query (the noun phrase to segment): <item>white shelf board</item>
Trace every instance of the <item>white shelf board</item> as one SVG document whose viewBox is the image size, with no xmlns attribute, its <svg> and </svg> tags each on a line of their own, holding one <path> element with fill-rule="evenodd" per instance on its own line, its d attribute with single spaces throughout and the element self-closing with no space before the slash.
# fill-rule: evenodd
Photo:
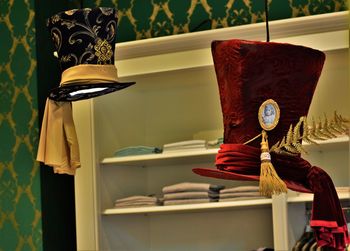
<svg viewBox="0 0 350 251">
<path fill-rule="evenodd" d="M 132 156 L 120 157 L 114 157 L 104 158 L 100 163 L 103 165 L 128 166 L 145 166 L 168 165 L 184 164 L 201 163 L 207 163 L 215 161 L 215 157 L 219 149 L 207 149 L 209 150 L 183 151 L 179 152 L 167 153 L 153 154 Z M 323 151 L 327 150 L 340 148 L 349 146 L 349 136 L 343 136 L 338 138 L 322 141 L 318 141 L 319 145 L 304 144 L 307 151 Z"/>
<path fill-rule="evenodd" d="M 318 140 L 315 140 L 316 143 L 318 143 L 318 145 L 306 143 L 303 142 L 303 144 L 306 150 L 309 151 L 328 151 L 334 149 L 338 149 L 346 147 L 349 147 L 349 137 L 348 135 L 344 135 L 339 137 L 322 141 Z"/>
<path fill-rule="evenodd" d="M 305 193 L 300 193 L 299 195 L 295 196 L 294 196 L 287 198 L 287 202 L 290 203 L 295 203 L 308 202 L 312 202 L 313 200 L 313 194 Z M 350 200 L 350 191 L 348 192 L 338 192 L 338 196 L 340 200 Z"/>
<path fill-rule="evenodd" d="M 136 214 L 144 214 L 167 213 L 173 213 L 180 212 L 180 213 L 196 211 L 215 210 L 220 210 L 247 207 L 254 207 L 267 206 L 265 205 L 272 206 L 272 199 L 255 199 L 253 200 L 247 200 L 227 202 L 216 202 L 195 204 L 181 205 L 157 206 L 150 207 L 128 208 L 115 208 L 107 209 L 103 211 L 102 215 L 115 215 Z"/>
<path fill-rule="evenodd" d="M 101 161 L 101 164 L 111 164 L 119 166 L 138 166 L 169 165 L 182 164 L 201 163 L 199 162 L 205 163 L 212 162 L 214 163 L 216 155 L 219 149 L 212 149 L 202 150 L 174 152 L 154 154 L 140 155 L 135 156 L 115 157 L 106 158 Z"/>
</svg>

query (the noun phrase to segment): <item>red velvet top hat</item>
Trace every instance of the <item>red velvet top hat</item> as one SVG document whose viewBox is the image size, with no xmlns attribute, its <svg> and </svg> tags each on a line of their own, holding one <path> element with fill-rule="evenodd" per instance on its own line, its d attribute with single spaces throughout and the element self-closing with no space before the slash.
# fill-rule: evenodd
<svg viewBox="0 0 350 251">
<path fill-rule="evenodd" d="M 89 9 L 89 8 L 66 11 L 57 14 L 48 19 L 47 25 L 53 40 L 57 53 L 62 72 L 62 76 L 60 86 L 52 90 L 49 95 L 49 98 L 56 101 L 72 101 L 90 98 L 102 95 L 122 89 L 134 84 L 134 82 L 121 83 L 118 80 L 117 70 L 114 65 L 114 55 L 117 26 L 117 11 L 113 8 L 107 8 L 101 7 L 99 8 Z"/>
<path fill-rule="evenodd" d="M 291 125 L 298 125 L 307 114 L 325 59 L 324 53 L 313 49 L 295 45 L 269 42 L 256 42 L 232 39 L 227 41 L 213 41 L 212 46 L 212 53 L 219 89 L 224 125 L 224 141 L 216 157 L 216 169 L 202 168 L 192 169 L 196 173 L 203 176 L 232 180 L 260 180 L 260 188 L 263 177 L 265 184 L 263 188 L 268 192 L 262 194 L 269 195 L 281 192 L 286 192 L 286 187 L 296 191 L 314 193 L 313 211 L 310 225 L 315 229 L 318 246 L 327 246 L 342 251 L 349 241 L 346 224 L 337 194 L 331 179 L 326 172 L 301 158 L 299 153 L 286 155 L 268 150 L 283 139 L 289 133 Z M 262 167 L 266 164 L 272 164 L 266 170 Z M 299 128 L 297 133 L 301 134 L 304 128 Z M 273 182 L 278 185 L 277 190 Z"/>
<path fill-rule="evenodd" d="M 259 122 L 258 111 L 263 102 L 269 99 L 273 100 L 279 105 L 280 117 L 277 125 L 268 135 L 269 145 L 273 145 L 286 134 L 291 124 L 297 124 L 300 117 L 307 115 L 311 100 L 325 60 L 325 55 L 320 51 L 300 46 L 268 42 L 255 42 L 240 40 L 231 40 L 227 41 L 213 41 L 212 46 L 212 53 L 218 82 L 224 125 L 224 143 L 241 145 L 259 135 L 262 129 Z M 218 166 L 218 170 L 210 169 L 194 169 L 194 172 L 205 176 L 237 180 L 260 180 L 259 166 L 251 169 L 244 166 Z M 299 191 L 305 191 L 305 187 L 295 182 L 289 183 L 287 176 L 285 181 L 288 186 Z M 255 140 L 243 146 L 260 150 L 260 140 Z"/>
</svg>

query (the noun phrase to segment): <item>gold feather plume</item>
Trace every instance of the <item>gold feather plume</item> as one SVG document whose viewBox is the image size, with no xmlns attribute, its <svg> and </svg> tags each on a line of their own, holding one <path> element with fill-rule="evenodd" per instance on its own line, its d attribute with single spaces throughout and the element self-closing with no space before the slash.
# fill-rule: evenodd
<svg viewBox="0 0 350 251">
<path fill-rule="evenodd" d="M 301 142 L 303 140 L 308 143 L 313 144 L 318 144 L 315 140 L 321 141 L 334 138 L 349 133 L 349 120 L 344 118 L 340 115 L 334 112 L 334 117 L 329 120 L 325 114 L 323 121 L 320 117 L 317 122 L 313 117 L 311 126 L 308 124 L 306 116 L 301 117 L 298 122 L 295 126 L 291 125 L 286 135 L 279 141 L 271 147 L 270 152 L 289 155 L 294 155 L 302 153 L 307 153 L 303 147 Z"/>
</svg>

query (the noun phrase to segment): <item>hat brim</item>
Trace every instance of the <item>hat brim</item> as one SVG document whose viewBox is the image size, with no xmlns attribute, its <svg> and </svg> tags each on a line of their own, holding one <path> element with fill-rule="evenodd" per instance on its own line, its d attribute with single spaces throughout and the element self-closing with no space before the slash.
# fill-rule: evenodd
<svg viewBox="0 0 350 251">
<path fill-rule="evenodd" d="M 100 96 L 117 91 L 121 90 L 135 84 L 135 82 L 108 82 L 104 83 L 98 83 L 94 84 L 78 83 L 64 85 L 53 89 L 50 91 L 49 98 L 55 101 L 77 101 L 96 97 Z"/>
<path fill-rule="evenodd" d="M 256 175 L 249 175 L 239 174 L 222 170 L 206 168 L 195 168 L 191 170 L 197 174 L 202 176 L 220 179 L 231 180 L 253 181 L 259 181 L 260 177 Z M 291 180 L 287 180 L 283 179 L 283 180 L 289 189 L 291 189 L 295 191 L 306 193 L 310 193 L 311 191 L 303 186 L 303 185 L 298 183 Z"/>
</svg>

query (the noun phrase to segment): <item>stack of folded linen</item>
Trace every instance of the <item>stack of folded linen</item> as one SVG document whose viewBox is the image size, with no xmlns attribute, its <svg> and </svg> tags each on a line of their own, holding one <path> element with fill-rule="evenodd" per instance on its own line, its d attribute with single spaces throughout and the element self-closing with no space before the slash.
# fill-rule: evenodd
<svg viewBox="0 0 350 251">
<path fill-rule="evenodd" d="M 228 188 L 221 190 L 220 189 L 219 200 L 220 202 L 231 201 L 245 200 L 256 199 L 267 198 L 265 197 L 260 195 L 259 190 L 259 186 L 240 186 L 238 187 Z"/>
<path fill-rule="evenodd" d="M 205 140 L 186 140 L 188 141 L 183 141 L 179 142 L 171 143 L 163 145 L 163 153 L 168 152 L 180 151 L 197 150 L 203 150 L 207 149 Z"/>
<path fill-rule="evenodd" d="M 220 185 L 215 185 L 204 183 L 195 183 L 183 182 L 185 183 L 180 183 L 169 186 L 167 186 L 162 189 L 163 195 L 163 204 L 166 205 L 194 204 L 199 203 L 203 203 L 214 202 L 218 201 L 219 195 L 219 191 L 225 187 Z"/>
<path fill-rule="evenodd" d="M 115 208 L 122 208 L 141 207 L 155 206 L 159 205 L 159 201 L 158 198 L 150 196 L 146 196 L 136 195 L 134 196 L 132 196 L 120 199 L 115 200 L 115 205 L 114 203 Z"/>
<path fill-rule="evenodd" d="M 139 155 L 152 154 L 161 153 L 162 151 L 162 149 L 158 147 L 148 146 L 129 146 L 131 147 L 127 147 L 117 150 L 114 154 L 115 157 L 119 157 L 132 156 Z"/>
</svg>

